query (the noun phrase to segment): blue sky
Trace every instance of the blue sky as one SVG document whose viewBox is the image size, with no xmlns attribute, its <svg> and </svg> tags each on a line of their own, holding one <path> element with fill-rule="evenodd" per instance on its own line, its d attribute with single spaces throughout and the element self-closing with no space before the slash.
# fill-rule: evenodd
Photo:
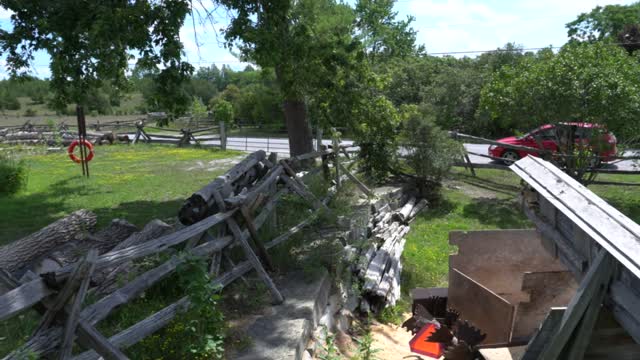
<svg viewBox="0 0 640 360">
<path fill-rule="evenodd" d="M 514 42 L 528 48 L 563 45 L 567 40 L 565 24 L 575 19 L 580 13 L 589 11 L 598 5 L 619 4 L 631 4 L 633 0 L 541 0 L 531 1 L 485 0 L 398 0 L 394 8 L 402 19 L 409 15 L 416 17 L 413 26 L 418 32 L 417 42 L 424 45 L 429 53 L 457 52 L 494 49 L 508 42 Z M 211 23 L 194 25 L 190 17 L 181 31 L 181 38 L 185 46 L 185 58 L 197 67 L 210 65 L 214 63 L 219 67 L 226 63 L 235 69 L 242 69 L 246 64 L 240 62 L 233 54 L 223 47 L 219 29 L 225 25 L 225 16 L 221 11 L 217 17 L 218 24 L 213 29 Z M 34 75 L 46 78 L 49 74 L 48 66 L 49 58 L 45 53 L 37 54 L 34 64 Z M 9 12 L 0 8 L 0 28 L 10 29 Z M 0 77 L 6 77 L 5 69 L 1 69 Z M 0 65 L 4 65 L 4 60 L 0 60 Z"/>
</svg>

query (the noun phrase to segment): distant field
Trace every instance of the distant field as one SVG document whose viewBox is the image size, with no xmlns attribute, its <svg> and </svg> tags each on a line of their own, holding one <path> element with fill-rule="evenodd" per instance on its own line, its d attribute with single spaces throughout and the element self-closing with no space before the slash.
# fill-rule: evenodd
<svg viewBox="0 0 640 360">
<path fill-rule="evenodd" d="M 26 97 L 18 97 L 21 106 L 19 110 L 5 110 L 0 112 L 0 126 L 23 125 L 27 120 L 34 124 L 46 124 L 52 119 L 56 124 L 64 121 L 69 124 L 75 123 L 77 117 L 71 116 L 57 115 L 55 111 L 50 109 L 44 104 L 34 104 L 30 98 Z M 143 101 L 141 93 L 132 93 L 124 97 L 121 101 L 120 106 L 113 107 L 114 114 L 124 113 L 129 115 L 92 115 L 87 111 L 86 118 L 88 123 L 95 123 L 96 121 L 105 122 L 120 120 L 125 120 L 138 119 L 145 116 L 139 112 L 138 107 Z M 25 116 L 27 110 L 35 111 L 35 116 Z M 75 106 L 69 106 L 72 110 Z"/>
</svg>

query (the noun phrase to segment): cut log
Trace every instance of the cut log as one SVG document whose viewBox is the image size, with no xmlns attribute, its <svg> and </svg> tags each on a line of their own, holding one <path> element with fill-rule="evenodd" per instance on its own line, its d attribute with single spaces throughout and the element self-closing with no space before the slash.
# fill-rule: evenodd
<svg viewBox="0 0 640 360">
<path fill-rule="evenodd" d="M 406 222 L 407 218 L 408 219 L 411 212 L 415 206 L 416 202 L 416 196 L 412 196 L 399 211 L 394 214 L 397 219 L 402 222 Z"/>
<path fill-rule="evenodd" d="M 407 219 L 407 221 L 411 220 L 423 209 L 428 205 L 428 201 L 425 199 L 423 199 L 419 201 L 411 211 Z"/>
<path fill-rule="evenodd" d="M 39 231 L 0 248 L 0 267 L 12 272 L 26 265 L 48 253 L 53 249 L 68 242 L 78 240 L 84 238 L 95 227 L 96 221 L 96 216 L 93 212 L 86 210 L 79 210 L 47 226 Z"/>
</svg>

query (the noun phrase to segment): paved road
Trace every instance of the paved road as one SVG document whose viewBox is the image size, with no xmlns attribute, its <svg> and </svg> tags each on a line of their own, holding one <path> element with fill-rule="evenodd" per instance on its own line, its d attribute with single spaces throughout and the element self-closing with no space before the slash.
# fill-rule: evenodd
<svg viewBox="0 0 640 360">
<path fill-rule="evenodd" d="M 278 138 L 238 137 L 227 137 L 227 149 L 246 151 L 250 152 L 260 150 L 264 150 L 268 152 L 277 152 L 285 157 L 289 155 L 288 139 L 284 138 Z M 608 171 L 617 172 L 640 171 L 640 161 L 634 160 L 627 160 L 621 161 L 620 160 L 603 165 L 602 169 Z M 488 158 L 469 154 L 471 162 L 479 167 L 489 167 L 497 165 L 502 165 L 501 161 L 496 161 Z M 485 144 L 463 144 L 468 151 L 481 154 L 487 154 L 489 145 Z M 634 150 L 625 152 L 626 156 L 640 155 L 640 150 Z M 203 145 L 220 145 L 219 141 L 204 141 Z M 328 145 L 333 142 L 327 138 L 322 144 Z M 353 144 L 352 140 L 343 140 L 342 143 Z M 154 134 L 149 134 L 152 138 Z M 133 134 L 129 136 L 133 139 Z"/>
<path fill-rule="evenodd" d="M 606 171 L 617 172 L 640 171 L 640 160 L 617 160 L 613 162 L 604 164 L 601 169 Z M 469 154 L 469 156 L 472 163 L 477 165 L 481 166 L 504 165 L 499 161 L 493 160 L 489 158 Z M 488 149 L 489 145 L 485 144 L 464 144 L 466 149 L 471 152 L 488 155 Z M 636 156 L 640 155 L 640 150 L 629 150 L 624 153 L 625 156 Z"/>
</svg>

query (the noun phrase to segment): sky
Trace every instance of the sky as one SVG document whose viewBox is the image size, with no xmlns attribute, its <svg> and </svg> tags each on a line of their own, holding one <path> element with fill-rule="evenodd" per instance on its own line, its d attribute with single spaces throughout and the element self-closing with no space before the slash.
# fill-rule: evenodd
<svg viewBox="0 0 640 360">
<path fill-rule="evenodd" d="M 513 42 L 526 48 L 537 48 L 549 46 L 562 46 L 567 40 L 565 24 L 575 19 L 580 13 L 587 12 L 599 5 L 620 4 L 630 4 L 635 0 L 532 0 L 526 1 L 510 0 L 398 0 L 394 8 L 398 13 L 398 17 L 403 19 L 410 15 L 416 18 L 412 26 L 417 30 L 417 44 L 424 44 L 428 53 L 435 54 L 493 50 L 509 42 Z M 224 48 L 219 30 L 226 24 L 226 17 L 221 11 L 217 16 L 217 24 L 213 26 L 209 23 L 201 24 L 188 17 L 180 33 L 185 49 L 185 59 L 196 67 L 227 64 L 238 71 L 248 65 L 239 61 L 229 50 Z M 35 58 L 33 75 L 43 78 L 49 76 L 49 56 L 45 53 L 38 53 Z M 11 30 L 10 12 L 0 8 L 0 29 Z M 0 57 L 0 78 L 5 78 L 4 59 Z M 476 53 L 454 55 L 457 56 L 476 56 Z M 347 0 L 350 4 L 356 0 Z"/>
</svg>

